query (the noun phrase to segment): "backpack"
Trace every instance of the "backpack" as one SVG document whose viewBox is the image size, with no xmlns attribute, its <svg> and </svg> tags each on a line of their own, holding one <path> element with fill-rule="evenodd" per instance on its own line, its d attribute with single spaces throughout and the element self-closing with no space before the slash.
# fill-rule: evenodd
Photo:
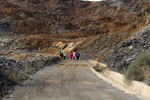
<svg viewBox="0 0 150 100">
<path fill-rule="evenodd" d="M 80 56 L 80 55 L 79 51 L 77 54 L 76 52 L 76 56 Z"/>
<path fill-rule="evenodd" d="M 60 53 L 60 56 L 63 56 L 63 53 Z"/>
</svg>

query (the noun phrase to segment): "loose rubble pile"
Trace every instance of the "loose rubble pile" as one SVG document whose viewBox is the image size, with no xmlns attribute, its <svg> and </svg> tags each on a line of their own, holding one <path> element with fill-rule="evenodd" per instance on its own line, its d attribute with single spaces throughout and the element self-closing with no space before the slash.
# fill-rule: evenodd
<svg viewBox="0 0 150 100">
<path fill-rule="evenodd" d="M 112 52 L 105 56 L 104 60 L 102 61 L 107 64 L 111 70 L 116 71 L 122 73 L 124 73 L 132 62 L 133 62 L 140 52 L 141 53 L 143 51 L 148 50 L 150 47 L 150 32 L 149 27 L 146 27 L 145 29 L 140 32 L 136 33 L 135 35 L 128 39 L 120 45 L 115 48 Z"/>
</svg>

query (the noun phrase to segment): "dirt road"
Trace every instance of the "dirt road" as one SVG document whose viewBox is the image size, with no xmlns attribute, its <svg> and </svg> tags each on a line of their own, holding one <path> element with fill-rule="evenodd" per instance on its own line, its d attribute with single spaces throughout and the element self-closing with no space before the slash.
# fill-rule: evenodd
<svg viewBox="0 0 150 100">
<path fill-rule="evenodd" d="M 91 65 L 86 61 L 67 61 L 56 64 L 58 65 L 49 66 L 42 70 L 31 76 L 31 79 L 30 79 L 26 81 L 21 85 L 16 87 L 15 89 L 8 98 L 4 98 L 3 100 L 141 100 L 136 97 L 136 96 L 127 94 L 117 89 L 116 89 L 109 84 L 100 79 L 96 76 L 92 72 L 89 67 L 91 67 Z"/>
</svg>

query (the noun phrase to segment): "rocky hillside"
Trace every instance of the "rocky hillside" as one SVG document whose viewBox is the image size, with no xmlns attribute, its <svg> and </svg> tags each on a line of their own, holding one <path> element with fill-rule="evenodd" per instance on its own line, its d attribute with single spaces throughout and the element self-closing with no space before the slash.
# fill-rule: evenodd
<svg viewBox="0 0 150 100">
<path fill-rule="evenodd" d="M 150 8 L 149 3 L 148 1 L 140 2 L 142 1 L 128 1 L 123 3 L 126 10 L 126 8 L 130 8 L 128 10 L 133 18 L 128 19 L 124 22 L 130 22 L 120 28 L 120 26 L 119 25 L 120 30 L 117 30 L 115 33 L 111 34 L 112 33 L 106 34 L 102 34 L 94 36 L 89 37 L 80 47 L 82 52 L 85 56 L 83 58 L 89 59 L 90 58 L 95 59 L 103 63 L 107 64 L 110 69 L 117 72 L 124 74 L 127 70 L 131 64 L 142 51 L 146 51 L 149 50 L 150 45 L 149 40 L 150 42 L 149 35 L 149 31 L 150 27 L 149 24 L 150 18 L 149 20 L 150 12 L 149 14 Z M 139 4 L 133 9 L 131 4 L 135 4 L 135 3 Z M 138 6 L 140 6 L 140 10 L 133 10 L 138 8 Z M 142 81 L 146 82 L 148 81 L 143 79 Z M 125 21 L 125 17 L 122 16 L 121 18 L 124 18 Z M 145 8 L 143 7 L 145 4 Z M 127 14 L 129 13 L 125 13 L 123 14 Z M 145 2 L 146 2 L 148 3 L 146 4 Z M 128 6 L 128 7 L 125 6 L 129 5 Z"/>
<path fill-rule="evenodd" d="M 25 77 L 28 71 L 31 72 L 31 70 L 27 70 L 23 71 L 26 67 L 27 63 L 33 71 L 41 68 L 38 67 L 37 63 L 43 64 L 42 69 L 47 63 L 47 58 L 53 58 L 61 51 L 68 52 L 75 49 L 75 48 L 80 50 L 83 59 L 95 59 L 103 62 L 109 65 L 112 70 L 122 73 L 128 68 L 128 66 L 142 50 L 147 50 L 149 47 L 149 35 L 150 13 L 150 4 L 149 0 L 108 0 L 101 2 L 84 2 L 80 0 L 0 0 L 0 68 L 0 87 L 4 87 L 0 89 L 0 95 L 3 96 L 8 93 L 8 91 L 12 86 L 13 82 L 9 78 L 11 77 L 6 73 L 13 71 L 14 75 L 18 74 L 20 70 L 22 73 L 20 77 L 19 76 L 19 81 L 26 78 Z M 18 66 L 23 65 L 20 67 Z"/>
<path fill-rule="evenodd" d="M 121 44 L 127 39 L 131 37 L 135 34 L 143 29 L 144 27 L 149 25 L 150 19 L 149 15 L 150 13 L 150 8 L 149 4 L 150 4 L 147 0 L 143 2 L 139 0 L 140 1 L 129 0 L 131 1 L 123 1 L 109 2 L 105 2 L 103 5 L 106 3 L 108 3 L 104 6 L 99 6 L 100 9 L 98 9 L 99 13 L 98 14 L 104 17 L 100 20 L 99 20 L 102 24 L 99 25 L 104 25 L 103 29 L 106 29 L 109 30 L 108 33 L 104 32 L 103 34 L 100 32 L 101 34 L 90 36 L 92 37 L 87 38 L 87 39 L 80 47 L 82 51 L 82 53 L 91 58 L 95 58 L 100 61 L 102 61 L 105 55 L 106 55 L 119 45 Z M 94 27 L 92 31 L 92 32 L 89 30 L 87 31 L 91 33 L 96 30 L 95 26 L 93 24 L 90 26 Z M 98 17 L 93 17 L 94 19 L 99 18 L 100 18 L 100 16 Z M 98 31 L 101 31 L 102 29 L 98 29 Z M 89 16 L 91 13 L 92 12 L 89 12 Z M 96 16 L 92 13 L 93 15 L 91 16 Z M 120 7 L 119 5 L 120 3 Z"/>
<path fill-rule="evenodd" d="M 20 34 L 42 34 L 63 33 L 80 32 L 86 34 L 104 34 L 120 32 L 124 32 L 135 29 L 140 27 L 141 26 L 136 24 L 141 22 L 142 21 L 143 23 L 143 17 L 146 18 L 139 13 L 148 8 L 149 3 L 140 1 L 129 0 L 120 0 L 113 2 L 111 0 L 106 2 L 100 2 L 96 3 L 92 2 L 84 2 L 80 0 L 1 0 L 0 3 L 1 7 L 0 8 L 0 15 L 1 29 L 5 31 L 8 30 Z M 140 15 L 137 17 L 138 13 Z"/>
<path fill-rule="evenodd" d="M 139 54 L 140 53 L 143 51 L 145 51 L 149 50 L 150 46 L 150 27 L 148 26 L 143 29 L 143 30 L 138 32 L 133 36 L 125 41 L 121 44 L 119 45 L 113 50 L 104 57 L 103 62 L 107 64 L 111 70 L 116 71 L 122 73 L 126 72 L 126 71 L 131 63 L 134 61 Z"/>
</svg>

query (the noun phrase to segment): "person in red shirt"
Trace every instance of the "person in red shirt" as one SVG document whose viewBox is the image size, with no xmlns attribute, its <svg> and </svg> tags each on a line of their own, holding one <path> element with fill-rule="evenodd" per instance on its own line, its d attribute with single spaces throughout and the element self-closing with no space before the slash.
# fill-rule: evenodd
<svg viewBox="0 0 150 100">
<path fill-rule="evenodd" d="M 70 60 L 72 60 L 73 54 L 74 53 L 70 52 L 69 57 Z"/>
</svg>

